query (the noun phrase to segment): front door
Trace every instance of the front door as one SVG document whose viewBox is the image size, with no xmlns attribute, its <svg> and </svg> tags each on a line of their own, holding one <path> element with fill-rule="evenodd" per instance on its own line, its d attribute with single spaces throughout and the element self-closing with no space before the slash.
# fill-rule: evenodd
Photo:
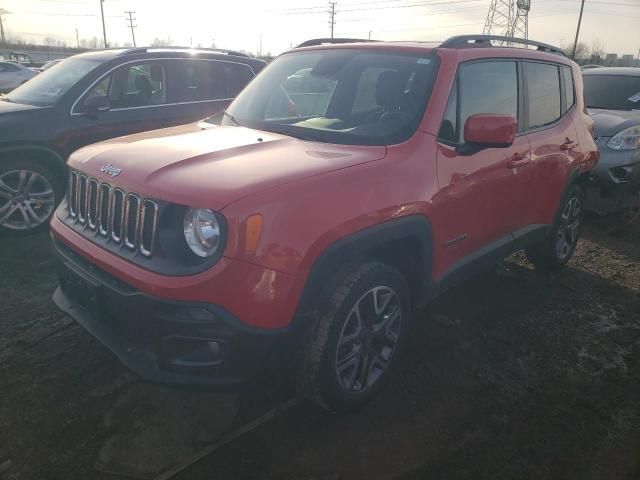
<svg viewBox="0 0 640 480">
<path fill-rule="evenodd" d="M 167 75 L 165 63 L 157 60 L 149 60 L 122 65 L 103 78 L 79 99 L 73 107 L 71 114 L 72 129 L 67 139 L 67 146 L 69 151 L 91 143 L 120 136 L 174 125 L 179 106 L 171 103 L 167 97 Z M 87 100 L 99 96 L 108 97 L 110 107 L 107 111 L 89 112 L 85 107 Z"/>
<path fill-rule="evenodd" d="M 508 60 L 474 61 L 461 65 L 449 99 L 439 137 L 437 159 L 437 174 L 440 191 L 433 200 L 440 231 L 434 231 L 434 239 L 436 243 L 435 272 L 437 276 L 442 276 L 486 256 L 499 253 L 509 246 L 513 238 L 512 233 L 524 226 L 528 220 L 524 214 L 527 202 L 526 196 L 531 154 L 528 137 L 520 132 L 511 147 L 473 149 L 465 148 L 464 135 L 464 125 L 467 118 L 474 114 L 505 114 L 520 119 L 518 62 Z"/>
</svg>

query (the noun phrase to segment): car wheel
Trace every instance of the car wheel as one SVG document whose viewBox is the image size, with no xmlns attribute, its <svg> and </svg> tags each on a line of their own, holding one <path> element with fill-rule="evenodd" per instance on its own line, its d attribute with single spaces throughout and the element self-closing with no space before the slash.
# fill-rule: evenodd
<svg viewBox="0 0 640 480">
<path fill-rule="evenodd" d="M 49 219 L 55 208 L 61 199 L 64 191 L 59 178 L 51 171 L 37 162 L 29 161 L 0 161 L 0 233 L 16 235 L 23 235 L 37 232 L 47 228 Z"/>
<path fill-rule="evenodd" d="M 581 188 L 577 186 L 572 186 L 563 201 L 561 209 L 550 232 L 544 240 L 530 247 L 525 250 L 528 259 L 536 268 L 544 270 L 555 270 L 564 266 L 573 255 L 579 239 L 583 214 L 584 194 Z"/>
<path fill-rule="evenodd" d="M 393 267 L 374 261 L 360 266 L 341 279 L 328 297 L 319 306 L 311 316 L 295 380 L 295 385 L 300 394 L 325 408 L 335 412 L 342 412 L 358 408 L 372 398 L 382 387 L 396 364 L 405 342 L 412 312 L 407 285 L 402 275 Z"/>
</svg>

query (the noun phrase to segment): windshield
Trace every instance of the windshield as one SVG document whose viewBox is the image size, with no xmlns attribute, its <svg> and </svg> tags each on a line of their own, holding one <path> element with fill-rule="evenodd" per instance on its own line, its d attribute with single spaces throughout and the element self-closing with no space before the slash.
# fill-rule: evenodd
<svg viewBox="0 0 640 480">
<path fill-rule="evenodd" d="M 300 138 L 341 144 L 384 145 L 401 142 L 409 138 L 416 130 L 426 107 L 437 69 L 438 59 L 433 55 L 422 55 L 351 49 L 333 49 L 286 54 L 276 59 L 244 90 L 229 107 L 222 123 L 226 125 L 238 125 L 285 134 Z"/>
<path fill-rule="evenodd" d="M 627 110 L 640 109 L 640 76 L 604 75 L 584 75 L 584 94 L 586 106 L 590 108 L 617 110 Z"/>
<path fill-rule="evenodd" d="M 102 60 L 78 59 L 70 58 L 58 63 L 12 91 L 6 96 L 8 100 L 13 102 L 38 106 L 48 106 L 55 105 L 63 95 L 88 73 L 102 63 Z"/>
</svg>

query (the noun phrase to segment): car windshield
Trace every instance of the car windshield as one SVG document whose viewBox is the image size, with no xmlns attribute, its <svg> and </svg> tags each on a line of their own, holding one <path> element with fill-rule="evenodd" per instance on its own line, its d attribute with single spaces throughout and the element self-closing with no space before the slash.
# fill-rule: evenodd
<svg viewBox="0 0 640 480">
<path fill-rule="evenodd" d="M 50 106 L 55 105 L 66 92 L 88 73 L 103 62 L 99 60 L 81 59 L 75 59 L 71 58 L 58 63 L 12 91 L 5 97 L 12 102 L 40 106 Z"/>
<path fill-rule="evenodd" d="M 631 110 L 640 109 L 640 76 L 606 75 L 584 75 L 584 95 L 587 108 L 593 108 L 615 110 Z"/>
<path fill-rule="evenodd" d="M 308 140 L 342 144 L 371 145 L 385 145 L 402 142 L 414 133 L 422 117 L 430 95 L 438 64 L 437 56 L 429 54 L 392 53 L 372 50 L 340 48 L 284 54 L 271 63 L 232 103 L 222 121 L 222 125 L 239 125 L 288 135 Z"/>
</svg>

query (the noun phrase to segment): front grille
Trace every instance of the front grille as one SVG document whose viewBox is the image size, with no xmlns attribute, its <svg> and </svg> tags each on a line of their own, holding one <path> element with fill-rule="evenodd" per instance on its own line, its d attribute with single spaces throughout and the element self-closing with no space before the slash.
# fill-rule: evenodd
<svg viewBox="0 0 640 480">
<path fill-rule="evenodd" d="M 75 171 L 70 171 L 66 210 L 76 228 L 93 232 L 98 236 L 132 251 L 137 251 L 145 257 L 152 257 L 155 240 L 159 207 L 155 201 L 141 196 L 137 193 L 129 192 Z"/>
</svg>

